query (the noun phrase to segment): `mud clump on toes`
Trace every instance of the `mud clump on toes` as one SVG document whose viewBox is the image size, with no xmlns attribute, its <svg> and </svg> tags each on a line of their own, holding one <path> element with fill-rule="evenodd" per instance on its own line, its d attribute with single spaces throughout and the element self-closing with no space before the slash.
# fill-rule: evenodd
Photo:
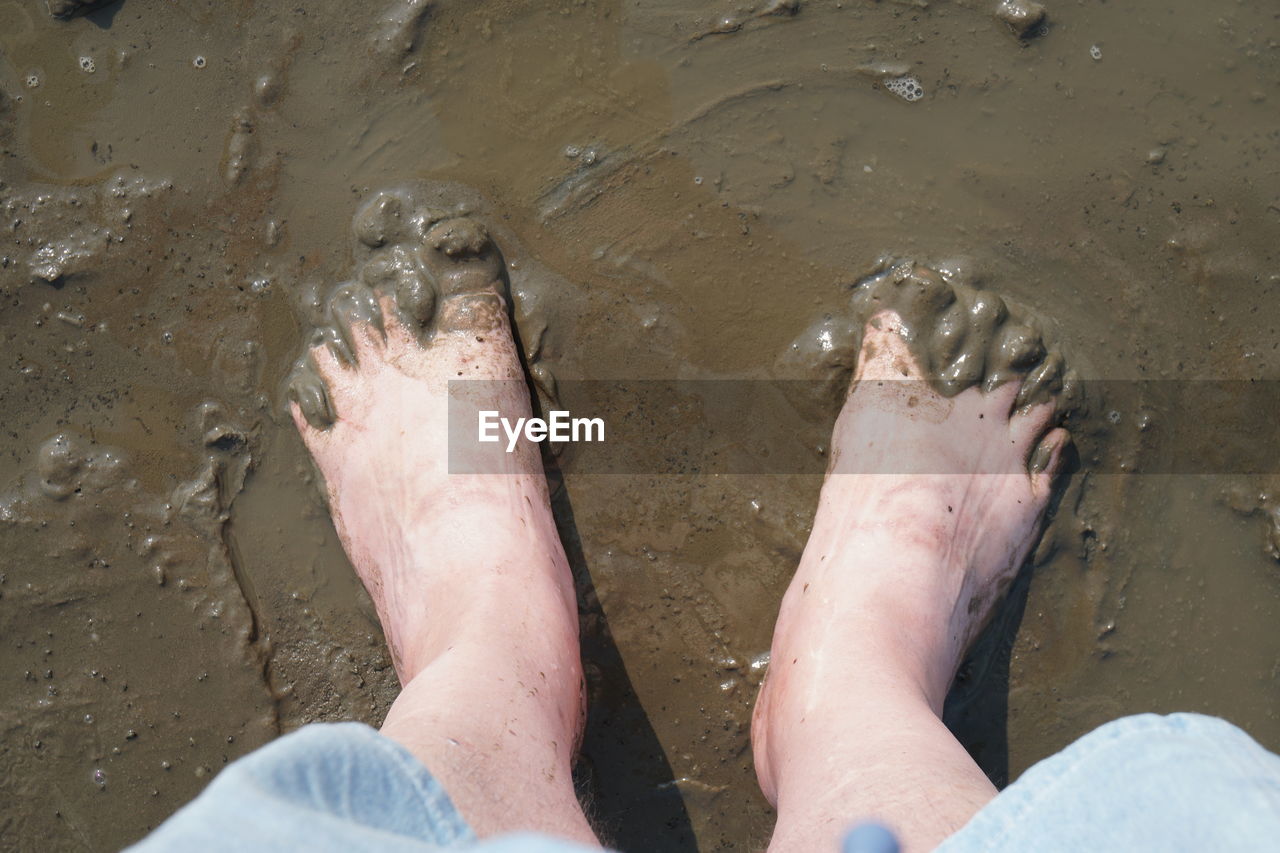
<svg viewBox="0 0 1280 853">
<path fill-rule="evenodd" d="M 380 191 L 358 209 L 352 225 L 357 273 L 353 280 L 337 284 L 325 302 L 323 321 L 316 326 L 289 379 L 287 397 L 296 402 L 309 423 L 316 428 L 328 428 L 337 416 L 311 354 L 316 347 L 327 347 L 341 363 L 354 366 L 358 357 L 353 335 L 366 327 L 384 335 L 384 310 L 393 312 L 397 321 L 425 346 L 438 334 L 454 331 L 476 332 L 505 326 L 512 306 L 505 260 L 484 224 L 473 215 L 483 206 L 476 195 L 457 185 L 425 184 Z M 531 362 L 537 351 L 525 354 Z"/>
<path fill-rule="evenodd" d="M 1062 353 L 1045 342 L 1039 321 L 1027 312 L 1011 306 L 999 296 L 962 281 L 958 275 L 942 272 L 910 261 L 882 263 L 875 271 L 851 285 L 850 312 L 843 316 L 828 316 L 811 326 L 790 347 L 779 362 L 778 375 L 820 378 L 817 396 L 823 408 L 838 407 L 855 369 L 864 327 L 884 311 L 892 311 L 901 318 L 901 333 L 931 385 L 944 396 L 953 396 L 976 384 L 986 392 L 1008 381 L 1022 382 L 1015 404 L 1020 408 L 1052 400 L 1062 415 L 1074 407 L 1078 395 L 1076 375 L 1068 369 Z"/>
</svg>

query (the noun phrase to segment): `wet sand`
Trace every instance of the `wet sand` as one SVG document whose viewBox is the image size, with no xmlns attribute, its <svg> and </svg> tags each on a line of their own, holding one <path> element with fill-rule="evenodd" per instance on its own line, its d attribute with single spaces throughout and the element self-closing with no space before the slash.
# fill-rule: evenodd
<svg viewBox="0 0 1280 853">
<path fill-rule="evenodd" d="M 1150 380 L 1280 379 L 1280 183 L 1273 157 L 1280 135 L 1280 18 L 1267 2 L 1046 2 L 1047 16 L 1020 39 L 994 0 L 679 4 L 671 2 L 393 2 L 357 17 L 350 4 L 112 3 L 66 21 L 51 17 L 43 0 L 0 0 L 0 412 L 0 675 L 0 848 L 110 849 L 137 839 L 200 790 L 225 762 L 311 720 L 380 720 L 397 687 L 371 606 L 344 558 L 283 405 L 285 377 L 329 287 L 352 271 L 352 214 L 374 191 L 409 180 L 458 181 L 482 196 L 528 289 L 517 292 L 526 347 L 535 338 L 572 411 L 574 380 L 732 380 L 772 378 L 793 339 L 848 302 L 848 286 L 887 255 L 941 265 L 1034 311 L 1094 390 L 1075 424 L 1079 462 L 1036 561 L 953 694 L 948 716 L 992 779 L 1002 783 L 1096 725 L 1128 712 L 1190 710 L 1222 715 L 1280 749 L 1280 475 L 1280 467 L 1170 465 L 1196 446 L 1165 430 Z M 767 838 L 773 816 L 755 789 L 746 728 L 777 605 L 806 538 L 820 480 L 813 474 L 601 473 L 567 456 L 557 511 L 579 582 L 592 702 L 580 782 L 609 840 L 626 850 L 753 849 Z M 1261 410 L 1248 429 L 1280 423 L 1280 411 Z"/>
</svg>

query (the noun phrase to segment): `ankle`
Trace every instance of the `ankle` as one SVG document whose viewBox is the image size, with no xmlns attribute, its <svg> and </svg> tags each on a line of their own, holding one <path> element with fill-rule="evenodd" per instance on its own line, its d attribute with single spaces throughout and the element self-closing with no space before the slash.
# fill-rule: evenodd
<svg viewBox="0 0 1280 853">
<path fill-rule="evenodd" d="M 752 744 L 758 781 L 767 799 L 774 805 L 812 777 L 808 769 L 833 760 L 838 752 L 852 745 L 860 750 L 868 739 L 875 740 L 902 723 L 902 713 L 890 709 L 912 709 L 913 715 L 940 715 L 928 686 L 920 682 L 912 660 L 903 660 L 895 651 L 883 656 L 875 647 L 864 647 L 840 659 L 834 668 L 831 660 L 793 654 L 787 658 L 785 649 L 775 648 L 767 679 L 760 689 L 752 722 Z"/>
<path fill-rule="evenodd" d="M 523 661 L 542 661 L 544 670 L 572 669 L 580 675 L 579 624 L 576 600 L 566 565 L 564 581 L 545 572 L 529 572 L 523 564 L 514 564 L 511 571 L 488 571 L 459 582 L 455 572 L 430 589 L 430 601 L 449 602 L 444 606 L 420 607 L 411 612 L 399 612 L 393 622 L 401 643 L 404 676 L 411 679 L 447 653 L 463 651 L 475 658 L 485 671 L 522 677 Z"/>
<path fill-rule="evenodd" d="M 769 682 L 775 712 L 791 713 L 797 720 L 827 707 L 862 701 L 863 696 L 897 694 L 904 700 L 922 701 L 939 714 L 964 650 L 954 616 L 962 585 L 930 571 L 916 571 L 890 557 L 869 571 L 862 566 L 843 566 L 830 559 L 816 567 L 802 564 L 784 598 L 774 633 Z"/>
</svg>

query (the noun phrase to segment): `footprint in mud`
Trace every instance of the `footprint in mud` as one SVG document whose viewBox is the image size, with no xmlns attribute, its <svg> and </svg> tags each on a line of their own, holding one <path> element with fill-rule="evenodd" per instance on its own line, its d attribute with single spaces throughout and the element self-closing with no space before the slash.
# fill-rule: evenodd
<svg viewBox="0 0 1280 853">
<path fill-rule="evenodd" d="M 503 305 L 511 306 L 515 327 L 526 332 L 521 338 L 525 363 L 536 388 L 548 399 L 554 399 L 556 382 L 542 358 L 546 302 L 534 264 L 527 273 L 515 273 L 479 217 L 493 221 L 478 195 L 455 184 L 422 184 L 381 191 L 359 209 L 353 221 L 357 274 L 355 280 L 339 284 L 326 299 L 325 317 L 312 334 L 289 379 L 287 393 L 311 426 L 326 430 L 337 418 L 327 389 L 314 362 L 313 348 L 324 346 L 343 364 L 356 364 L 356 347 L 351 330 L 367 327 L 383 331 L 383 304 L 394 312 L 401 325 L 426 346 L 439 330 L 470 325 L 475 313 L 492 310 L 492 300 L 483 298 L 496 291 Z"/>
<path fill-rule="evenodd" d="M 824 316 L 794 341 L 778 362 L 776 373 L 781 379 L 816 378 L 817 384 L 806 382 L 789 389 L 794 403 L 805 409 L 831 413 L 841 406 L 853 375 L 865 325 L 885 310 L 901 316 L 899 331 L 932 387 L 947 398 L 977 384 L 986 392 L 1014 379 L 1022 382 L 1014 407 L 1020 409 L 1052 399 L 1061 417 L 1075 410 L 1081 401 L 1078 381 L 1059 348 L 1047 345 L 1038 319 L 994 294 L 962 281 L 957 274 L 942 272 L 911 261 L 885 262 L 852 285 L 849 312 Z"/>
</svg>

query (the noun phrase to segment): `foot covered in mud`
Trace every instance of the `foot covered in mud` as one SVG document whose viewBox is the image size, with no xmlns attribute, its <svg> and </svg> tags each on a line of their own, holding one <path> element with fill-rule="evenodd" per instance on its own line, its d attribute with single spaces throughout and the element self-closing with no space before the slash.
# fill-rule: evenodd
<svg viewBox="0 0 1280 853">
<path fill-rule="evenodd" d="M 812 533 L 784 601 L 776 628 L 770 672 L 758 703 L 753 729 L 759 775 L 767 793 L 776 798 L 788 747 L 777 734 L 806 717 L 820 728 L 819 709 L 837 697 L 865 694 L 868 679 L 918 690 L 937 714 L 963 656 L 1027 557 L 1038 536 L 1069 439 L 1067 430 L 1055 426 L 1065 383 L 1072 384 L 1060 354 L 1047 351 L 1034 320 L 1017 315 L 998 297 L 949 280 L 932 270 L 910 263 L 886 268 L 854 287 L 852 318 L 826 322 L 819 332 L 835 360 L 843 356 L 829 343 L 840 338 L 856 352 L 856 368 L 834 430 L 828 469 Z M 846 351 L 844 365 L 855 363 Z"/>
<path fill-rule="evenodd" d="M 448 451 L 450 381 L 470 379 L 470 402 L 513 419 L 530 416 L 530 397 L 511 325 L 502 258 L 480 221 L 428 202 L 408 189 L 380 193 L 357 213 L 354 224 L 358 278 L 335 287 L 326 305 L 327 322 L 318 328 L 290 379 L 291 415 L 323 478 L 333 520 L 347 554 L 375 603 L 401 679 L 406 684 L 440 649 L 428 613 L 434 607 L 501 609 L 504 583 L 491 583 L 487 574 L 505 574 L 540 589 L 567 619 L 574 618 L 572 583 L 551 515 L 540 456 L 528 442 L 498 460 L 502 473 L 491 475 L 450 474 Z"/>
</svg>

